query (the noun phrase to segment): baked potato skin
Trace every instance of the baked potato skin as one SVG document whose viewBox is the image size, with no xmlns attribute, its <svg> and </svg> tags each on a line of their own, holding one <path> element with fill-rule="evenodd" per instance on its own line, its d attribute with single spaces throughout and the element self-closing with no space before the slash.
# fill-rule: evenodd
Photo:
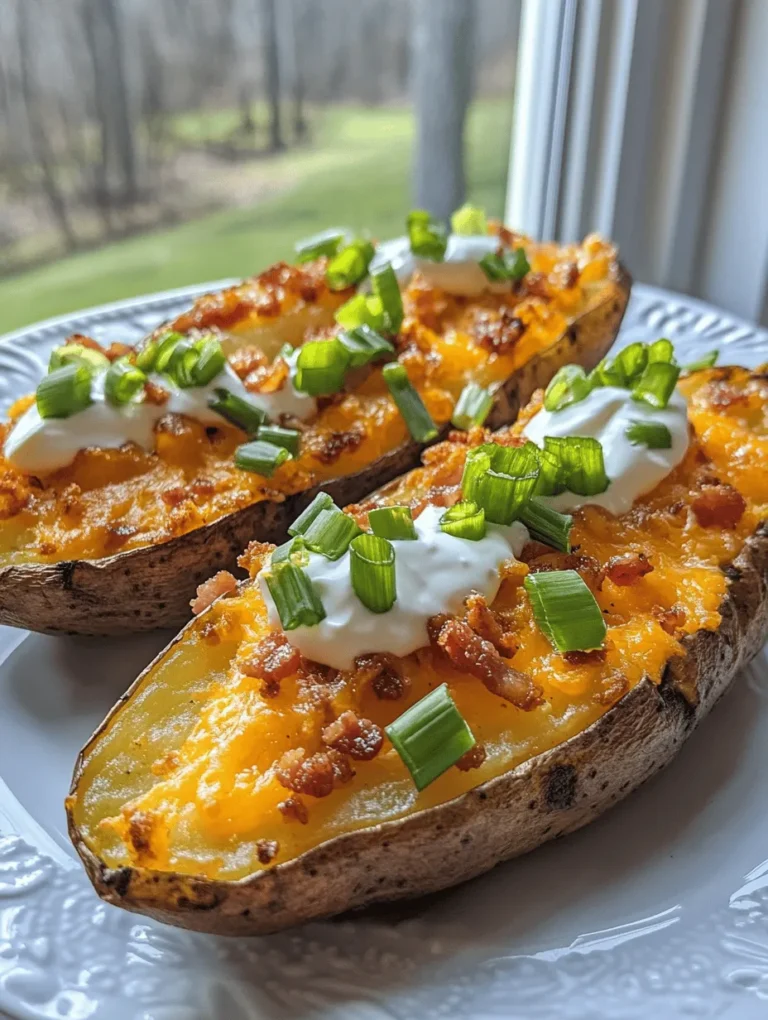
<svg viewBox="0 0 768 1020">
<path fill-rule="evenodd" d="M 9 565 L 0 569 L 0 624 L 52 634 L 62 633 L 109 636 L 183 625 L 190 619 L 189 601 L 197 586 L 218 569 L 237 570 L 236 559 L 252 539 L 280 543 L 285 540 L 288 525 L 322 488 L 341 506 L 359 501 L 375 489 L 418 465 L 423 446 L 411 441 L 381 457 L 365 469 L 286 498 L 283 502 L 265 501 L 244 508 L 165 543 L 132 550 L 101 559 L 65 561 L 48 564 Z M 500 387 L 486 425 L 493 430 L 512 422 L 536 389 L 545 385 L 560 366 L 573 361 L 590 370 L 603 358 L 617 335 L 630 294 L 631 277 L 621 266 L 616 279 L 606 284 L 604 298 L 572 323 L 558 341 L 531 359 Z"/>
<path fill-rule="evenodd" d="M 106 901 L 174 925 L 215 934 L 242 935 L 265 934 L 355 908 L 434 892 L 470 879 L 500 863 L 586 825 L 665 766 L 762 645 L 768 633 L 768 523 L 764 522 L 751 536 L 734 562 L 722 568 L 729 579 L 728 593 L 720 608 L 722 619 L 717 631 L 700 631 L 684 640 L 687 655 L 669 661 L 660 686 L 644 679 L 591 726 L 573 738 L 453 800 L 408 817 L 337 837 L 290 861 L 239 882 L 216 881 L 139 868 L 108 869 L 87 846 L 74 822 L 72 804 L 68 804 L 69 834 L 99 895 Z M 87 752 L 119 704 L 78 758 L 71 793 L 75 793 Z"/>
</svg>

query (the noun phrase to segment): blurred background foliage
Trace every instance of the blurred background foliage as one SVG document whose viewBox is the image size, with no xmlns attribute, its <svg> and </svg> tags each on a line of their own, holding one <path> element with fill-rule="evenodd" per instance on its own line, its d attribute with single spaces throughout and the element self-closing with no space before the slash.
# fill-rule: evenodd
<svg viewBox="0 0 768 1020">
<path fill-rule="evenodd" d="M 443 216 L 467 197 L 501 216 L 505 197 L 520 0 L 2 0 L 0 7 L 0 331 L 93 304 L 189 283 L 250 274 L 290 254 L 294 240 L 330 225 L 347 224 L 382 238 L 401 231 L 406 209 L 418 203 Z"/>
</svg>

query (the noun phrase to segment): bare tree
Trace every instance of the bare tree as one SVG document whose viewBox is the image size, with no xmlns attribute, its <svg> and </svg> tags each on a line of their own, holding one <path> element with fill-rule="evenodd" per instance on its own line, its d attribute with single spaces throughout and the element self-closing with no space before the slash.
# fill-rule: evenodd
<svg viewBox="0 0 768 1020">
<path fill-rule="evenodd" d="M 307 133 L 307 123 L 304 110 L 305 87 L 304 59 L 306 47 L 306 11 L 299 11 L 296 0 L 289 0 L 289 18 L 292 64 L 291 86 L 293 130 L 294 136 L 297 141 L 303 140 Z"/>
<path fill-rule="evenodd" d="M 269 146 L 271 151 L 277 151 L 284 148 L 281 122 L 279 57 L 275 0 L 261 0 L 263 50 L 264 56 L 266 95 L 269 107 Z"/>
<path fill-rule="evenodd" d="M 416 120 L 416 137 L 414 171 L 414 198 L 417 205 L 445 219 L 465 200 L 464 127 L 472 90 L 474 0 L 414 0 L 412 86 Z"/>
</svg>

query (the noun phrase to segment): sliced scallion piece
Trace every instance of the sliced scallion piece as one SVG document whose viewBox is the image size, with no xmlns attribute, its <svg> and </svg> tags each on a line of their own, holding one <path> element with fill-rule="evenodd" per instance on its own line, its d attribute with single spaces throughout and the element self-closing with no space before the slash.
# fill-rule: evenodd
<svg viewBox="0 0 768 1020">
<path fill-rule="evenodd" d="M 395 349 L 392 343 L 368 325 L 361 325 L 338 334 L 338 339 L 350 353 L 350 367 L 355 368 L 369 363 L 377 358 L 395 353 Z"/>
<path fill-rule="evenodd" d="M 551 508 L 536 498 L 532 498 L 522 509 L 519 516 L 520 521 L 526 526 L 532 538 L 562 552 L 570 553 L 570 533 L 573 522 L 572 516 L 560 513 Z"/>
<path fill-rule="evenodd" d="M 579 574 L 574 570 L 530 573 L 524 581 L 536 622 L 558 652 L 593 650 L 602 647 L 606 633 L 606 625 L 601 610 L 594 596 Z"/>
<path fill-rule="evenodd" d="M 485 211 L 481 207 L 465 204 L 454 212 L 451 217 L 451 228 L 453 233 L 463 235 L 486 235 L 488 231 L 488 225 Z"/>
<path fill-rule="evenodd" d="M 193 385 L 200 387 L 205 386 L 212 382 L 224 369 L 226 364 L 226 358 L 220 343 L 216 337 L 210 336 L 196 341 L 197 359 L 192 369 Z"/>
<path fill-rule="evenodd" d="M 420 396 L 412 384 L 403 365 L 393 362 L 384 366 L 382 373 L 386 384 L 404 420 L 413 439 L 419 443 L 425 443 L 438 436 L 438 430 Z"/>
<path fill-rule="evenodd" d="M 617 365 L 615 361 L 608 359 L 603 359 L 589 375 L 587 378 L 592 388 L 599 386 L 605 386 L 626 387 L 627 381 L 622 368 Z"/>
<path fill-rule="evenodd" d="M 524 248 L 518 248 L 512 251 L 491 252 L 487 254 L 480 260 L 479 264 L 485 275 L 491 282 L 520 281 L 531 270 Z"/>
<path fill-rule="evenodd" d="M 77 342 L 72 342 L 56 348 L 51 353 L 49 364 L 49 372 L 70 364 L 84 364 L 93 371 L 100 371 L 109 367 L 110 362 L 104 353 Z"/>
<path fill-rule="evenodd" d="M 717 363 L 719 356 L 719 349 L 714 349 L 701 357 L 683 366 L 682 371 L 688 373 L 703 370 L 707 368 L 712 367 Z"/>
<path fill-rule="evenodd" d="M 143 371 L 126 359 L 121 358 L 111 364 L 106 373 L 104 380 L 104 394 L 107 401 L 114 406 L 126 405 L 136 398 L 143 390 L 147 377 Z"/>
<path fill-rule="evenodd" d="M 359 283 L 367 274 L 369 266 L 374 254 L 374 248 L 370 242 L 363 240 L 356 240 L 341 250 L 331 259 L 326 270 L 326 282 L 332 291 L 344 290 Z"/>
<path fill-rule="evenodd" d="M 370 281 L 374 295 L 380 303 L 382 311 L 384 328 L 390 333 L 397 333 L 403 321 L 404 313 L 401 293 L 396 275 L 391 265 L 387 265 L 373 273 Z"/>
<path fill-rule="evenodd" d="M 475 739 L 467 723 L 456 707 L 446 684 L 442 684 L 419 701 L 386 727 L 386 732 L 394 747 L 408 769 L 418 790 L 423 790 L 455 763 L 475 745 Z"/>
<path fill-rule="evenodd" d="M 641 376 L 648 362 L 648 349 L 644 343 L 636 342 L 629 345 L 617 354 L 615 360 L 615 367 L 627 381 L 625 385 L 630 385 Z"/>
<path fill-rule="evenodd" d="M 388 540 L 371 534 L 360 534 L 350 543 L 350 571 L 352 587 L 360 601 L 373 613 L 384 613 L 391 609 L 396 599 L 395 549 Z"/>
<path fill-rule="evenodd" d="M 314 396 L 330 395 L 339 392 L 343 387 L 346 372 L 350 365 L 351 357 L 345 346 L 336 337 L 324 340 L 306 342 L 299 350 L 296 362 L 296 371 L 294 383 L 296 389 Z"/>
<path fill-rule="evenodd" d="M 632 420 L 624 432 L 632 445 L 643 445 L 650 449 L 670 449 L 672 445 L 672 436 L 667 426 L 659 422 Z"/>
<path fill-rule="evenodd" d="M 240 469 L 259 474 L 265 477 L 271 477 L 277 468 L 290 459 L 291 455 L 287 449 L 261 440 L 255 440 L 236 448 L 234 455 L 234 463 Z"/>
<path fill-rule="evenodd" d="M 527 443 L 521 447 L 506 447 L 495 444 L 484 444 L 470 451 L 467 456 L 462 479 L 463 499 L 475 502 L 484 509 L 486 519 L 493 523 L 509 525 L 516 517 L 520 509 L 533 494 L 539 471 L 539 452 L 533 443 Z"/>
<path fill-rule="evenodd" d="M 328 493 L 320 491 L 311 502 L 288 528 L 288 534 L 293 536 L 300 535 L 304 535 L 316 517 L 324 510 L 335 506 L 333 499 Z"/>
<path fill-rule="evenodd" d="M 642 375 L 632 388 L 632 395 L 635 400 L 642 401 L 657 409 L 665 409 L 673 393 L 681 370 L 679 366 L 662 362 L 655 362 L 647 365 Z"/>
<path fill-rule="evenodd" d="M 242 429 L 250 435 L 256 435 L 259 429 L 267 420 L 267 413 L 255 404 L 230 392 L 224 388 L 217 388 L 208 402 L 209 407 L 228 421 Z"/>
<path fill-rule="evenodd" d="M 534 490 L 534 495 L 551 496 L 559 494 L 566 489 L 565 468 L 558 453 L 547 447 L 545 438 L 545 448 L 539 451 L 539 475 Z"/>
<path fill-rule="evenodd" d="M 442 531 L 454 537 L 475 541 L 480 540 L 485 537 L 486 529 L 485 510 L 472 501 L 462 501 L 447 509 L 440 519 L 440 527 Z"/>
<path fill-rule="evenodd" d="M 666 338 L 661 338 L 648 346 L 648 363 L 659 362 L 672 362 L 674 359 L 674 348 L 672 342 Z"/>
<path fill-rule="evenodd" d="M 584 370 L 580 365 L 569 364 L 561 367 L 549 383 L 545 392 L 544 406 L 547 411 L 555 412 L 580 401 L 586 398 L 591 391 L 592 385 Z"/>
<path fill-rule="evenodd" d="M 324 256 L 328 257 L 336 255 L 344 242 L 347 235 L 346 231 L 339 229 L 329 229 L 303 239 L 295 243 L 296 262 L 302 264 Z"/>
<path fill-rule="evenodd" d="M 337 309 L 334 315 L 335 321 L 346 329 L 351 330 L 361 326 L 366 326 L 375 330 L 383 328 L 385 319 L 382 305 L 380 299 L 376 296 L 368 296 L 364 294 L 356 294 Z"/>
<path fill-rule="evenodd" d="M 82 362 L 73 361 L 58 368 L 51 372 L 40 381 L 36 393 L 36 402 L 39 415 L 44 419 L 52 418 L 61 419 L 67 418 L 85 409 L 92 403 L 91 394 L 92 373 L 90 368 Z"/>
<path fill-rule="evenodd" d="M 176 345 L 184 339 L 181 333 L 174 331 L 168 331 L 153 341 L 155 348 L 154 364 L 150 367 L 157 372 L 165 372 L 173 354 Z"/>
<path fill-rule="evenodd" d="M 262 425 L 258 427 L 257 438 L 262 440 L 284 448 L 294 456 L 298 455 L 300 443 L 300 433 L 296 430 L 284 428 L 272 425 Z"/>
<path fill-rule="evenodd" d="M 409 506 L 390 506 L 373 509 L 367 513 L 371 530 L 375 536 L 391 540 L 415 540 L 417 536 L 411 510 Z"/>
<path fill-rule="evenodd" d="M 199 353 L 194 342 L 188 338 L 183 338 L 174 345 L 168 357 L 165 372 L 179 388 L 189 388 L 195 385 L 193 371 L 199 357 Z"/>
<path fill-rule="evenodd" d="M 337 560 L 346 552 L 352 540 L 363 532 L 354 519 L 335 506 L 321 510 L 312 521 L 307 529 L 303 534 L 303 540 L 307 548 L 324 556 L 330 560 Z"/>
<path fill-rule="evenodd" d="M 414 255 L 434 261 L 443 261 L 447 244 L 447 232 L 444 224 L 436 220 L 425 210 L 414 210 L 409 213 L 406 223 L 411 250 Z"/>
<path fill-rule="evenodd" d="M 292 537 L 285 542 L 275 548 L 271 555 L 271 564 L 277 564 L 289 560 L 298 566 L 305 566 L 308 561 L 308 553 L 302 536 L 298 535 Z"/>
<path fill-rule="evenodd" d="M 605 471 L 602 445 L 594 438 L 568 436 L 570 437 L 545 437 L 545 450 L 557 457 L 561 466 L 561 478 L 566 488 L 579 495 L 587 496 L 596 495 L 605 491 L 610 483 Z"/>
<path fill-rule="evenodd" d="M 276 564 L 264 575 L 267 586 L 274 602 L 284 630 L 289 631 L 301 626 L 313 627 L 324 619 L 326 614 L 320 596 L 311 579 L 303 569 L 292 562 L 290 558 Z"/>
<path fill-rule="evenodd" d="M 452 423 L 456 428 L 467 430 L 473 426 L 479 426 L 484 423 L 493 405 L 493 394 L 489 390 L 472 381 L 465 385 L 455 406 L 452 418 Z"/>
</svg>

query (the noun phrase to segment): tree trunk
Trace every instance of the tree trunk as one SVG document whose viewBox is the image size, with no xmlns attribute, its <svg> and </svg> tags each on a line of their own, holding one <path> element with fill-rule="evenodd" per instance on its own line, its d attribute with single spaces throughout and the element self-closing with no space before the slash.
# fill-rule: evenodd
<svg viewBox="0 0 768 1020">
<path fill-rule="evenodd" d="M 271 151 L 278 151 L 284 148 L 281 122 L 279 57 L 275 0 L 261 0 L 262 22 L 262 34 L 265 70 L 265 89 L 269 106 L 269 146 Z"/>
<path fill-rule="evenodd" d="M 464 152 L 463 138 L 466 115 L 472 92 L 474 0 L 414 0 L 412 85 L 416 122 L 416 138 L 413 183 L 415 204 L 444 219 L 463 203 L 465 195 Z"/>
<path fill-rule="evenodd" d="M 293 63 L 292 72 L 292 96 L 293 132 L 296 140 L 301 141 L 306 137 L 308 127 L 304 111 L 305 81 L 303 62 L 305 55 L 305 30 L 303 20 L 304 12 L 298 10 L 297 0 L 290 0 L 290 21 Z"/>
</svg>

